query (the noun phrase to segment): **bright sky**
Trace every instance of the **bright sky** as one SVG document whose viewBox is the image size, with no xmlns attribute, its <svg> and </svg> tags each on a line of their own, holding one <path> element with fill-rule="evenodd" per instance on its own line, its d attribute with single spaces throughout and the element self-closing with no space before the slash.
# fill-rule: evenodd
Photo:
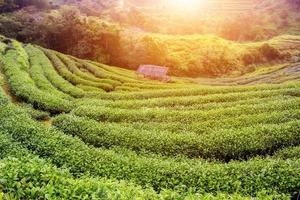
<svg viewBox="0 0 300 200">
<path fill-rule="evenodd" d="M 206 4 L 208 0 L 167 0 L 167 4 L 171 7 L 177 10 L 189 11 L 198 9 L 202 7 Z"/>
</svg>

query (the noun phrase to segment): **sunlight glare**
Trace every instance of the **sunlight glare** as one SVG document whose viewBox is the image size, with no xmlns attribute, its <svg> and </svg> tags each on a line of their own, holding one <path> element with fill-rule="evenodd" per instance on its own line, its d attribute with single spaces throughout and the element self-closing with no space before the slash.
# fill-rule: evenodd
<svg viewBox="0 0 300 200">
<path fill-rule="evenodd" d="M 178 9 L 187 11 L 199 9 L 203 5 L 206 0 L 168 0 L 168 3 L 170 7 L 174 9 Z"/>
</svg>

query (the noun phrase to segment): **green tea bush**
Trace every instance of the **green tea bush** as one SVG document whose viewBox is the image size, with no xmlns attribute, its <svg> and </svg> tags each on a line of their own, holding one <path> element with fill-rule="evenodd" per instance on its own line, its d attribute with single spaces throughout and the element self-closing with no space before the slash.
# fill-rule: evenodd
<svg viewBox="0 0 300 200">
<path fill-rule="evenodd" d="M 59 59 L 63 62 L 68 69 L 69 71 L 86 80 L 93 81 L 93 82 L 97 82 L 101 80 L 93 75 L 94 74 L 89 74 L 84 72 L 80 70 L 81 65 L 76 62 L 76 61 L 72 59 L 68 56 L 57 52 L 56 54 Z"/>
<path fill-rule="evenodd" d="M 101 82 L 109 84 L 115 87 L 120 85 L 123 83 L 119 82 L 121 81 L 115 80 L 104 71 L 100 71 L 102 70 L 98 68 L 100 67 L 95 66 L 91 64 L 86 61 L 83 61 L 79 59 L 73 58 L 74 62 L 76 62 L 77 65 L 80 70 L 85 71 L 90 73 L 98 79 L 90 79 L 92 80 L 101 81 Z"/>
<path fill-rule="evenodd" d="M 84 91 L 79 88 L 76 87 L 67 81 L 57 73 L 57 72 L 54 68 L 51 62 L 47 57 L 46 55 L 41 55 L 40 62 L 42 62 L 42 64 L 41 66 L 45 77 L 50 81 L 53 86 L 57 88 L 61 91 L 74 97 L 77 98 L 83 97 L 85 93 L 84 92 Z"/>
<path fill-rule="evenodd" d="M 124 83 L 123 86 L 132 87 L 136 87 L 138 88 L 147 90 L 152 89 L 160 90 L 169 89 L 176 89 L 185 88 L 188 86 L 184 84 L 174 84 L 176 83 L 164 84 L 159 82 L 155 84 L 154 83 L 150 83 L 144 82 L 146 83 Z"/>
<path fill-rule="evenodd" d="M 9 99 L 8 98 L 5 94 L 1 87 L 2 86 L 1 79 L 0 81 L 0 105 L 8 104 L 9 103 Z"/>
<path fill-rule="evenodd" d="M 152 108 L 163 107 L 168 108 L 181 107 L 185 107 L 190 106 L 192 109 L 194 106 L 198 106 L 206 104 L 213 103 L 220 105 L 223 103 L 230 103 L 237 102 L 237 106 L 239 105 L 238 102 L 244 100 L 247 102 L 248 99 L 259 98 L 264 98 L 272 96 L 274 100 L 278 98 L 283 97 L 289 98 L 291 95 L 296 96 L 298 89 L 289 88 L 287 89 L 280 89 L 257 91 L 251 91 L 230 93 L 205 95 L 190 96 L 168 97 L 164 97 L 148 99 L 147 101 L 143 100 L 129 99 L 131 100 L 107 101 L 101 101 L 97 99 L 84 99 L 82 102 L 83 105 L 89 105 L 87 104 L 95 105 L 108 106 L 114 108 L 132 109 L 141 108 Z M 80 106 L 80 99 L 79 101 L 78 101 Z M 226 107 L 227 105 L 223 106 Z M 126 95 L 126 93 L 123 94 Z"/>
<path fill-rule="evenodd" d="M 191 157 L 199 157 L 225 160 L 245 158 L 260 155 L 270 154 L 280 148 L 287 146 L 295 145 L 299 143 L 297 134 L 300 130 L 300 121 L 289 122 L 280 124 L 260 125 L 254 127 L 245 127 L 238 129 L 216 129 L 203 135 L 197 135 L 190 133 L 181 133 L 176 134 L 163 131 L 157 132 L 138 130 L 120 125 L 114 124 L 98 123 L 95 121 L 69 115 L 65 115 L 56 118 L 53 124 L 66 134 L 78 136 L 85 142 L 93 145 L 97 147 L 108 147 L 119 146 L 139 151 L 144 150 L 164 155 L 171 155 L 182 154 Z"/>
<path fill-rule="evenodd" d="M 0 159 L 2 159 L 8 157 L 18 157 L 27 156 L 29 153 L 29 151 L 21 146 L 20 143 L 15 142 L 11 136 L 7 135 L 8 134 L 4 131 L 0 131 Z M 1 182 L 0 185 L 1 186 Z M 1 187 L 0 188 L 1 191 Z"/>
<path fill-rule="evenodd" d="M 54 165 L 68 167 L 71 173 L 78 176 L 84 173 L 88 173 L 93 176 L 115 178 L 119 180 L 130 180 L 143 186 L 151 186 L 157 191 L 164 189 L 175 189 L 178 191 L 192 191 L 202 193 L 214 193 L 217 191 L 232 194 L 238 192 L 244 195 L 257 196 L 260 191 L 266 190 L 269 194 L 274 192 L 288 194 L 295 191 L 300 187 L 299 160 L 284 160 L 268 158 L 262 159 L 259 158 L 245 162 L 231 162 L 227 164 L 209 163 L 197 160 L 192 160 L 168 158 L 152 155 L 138 155 L 129 151 L 119 150 L 121 151 L 98 149 L 88 146 L 78 139 L 73 137 L 67 136 L 60 132 L 47 128 L 31 119 L 26 115 L 22 114 L 19 110 L 12 105 L 0 108 L 0 130 L 4 130 L 16 141 L 22 142 L 22 146 L 27 148 L 44 158 L 48 158 Z"/>
<path fill-rule="evenodd" d="M 300 157 L 300 146 L 294 146 L 296 147 L 291 147 L 283 149 L 275 153 L 274 157 L 284 159 L 299 159 Z"/>
<path fill-rule="evenodd" d="M 151 122 L 145 123 L 141 122 L 133 123 L 117 123 L 125 127 L 133 127 L 136 129 L 147 130 L 155 132 L 164 131 L 168 131 L 174 133 L 185 133 L 206 134 L 216 130 L 223 129 L 227 129 L 248 127 L 257 125 L 262 124 L 275 124 L 282 123 L 294 120 L 299 120 L 300 118 L 299 111 L 293 109 L 291 110 L 279 111 L 255 113 L 256 114 L 243 114 L 237 117 L 227 117 L 222 119 L 216 120 L 213 119 L 205 121 L 201 121 L 191 122 L 182 127 L 182 123 L 178 122 L 167 122 L 163 123 L 157 122 Z"/>
<path fill-rule="evenodd" d="M 102 94 L 100 93 L 105 93 L 105 89 L 104 91 L 103 89 L 91 86 L 81 85 L 77 85 L 77 87 L 85 91 L 86 92 L 90 92 L 94 94 L 94 93 L 98 93 Z"/>
<path fill-rule="evenodd" d="M 27 45 L 25 49 L 29 57 L 30 65 L 29 71 L 30 75 L 30 76 L 34 81 L 37 87 L 42 90 L 49 93 L 67 100 L 71 100 L 72 98 L 68 95 L 58 90 L 48 80 L 44 74 L 42 67 L 44 65 L 49 66 L 48 60 L 44 58 L 46 58 L 43 52 L 37 48 L 35 48 L 31 45 Z"/>
<path fill-rule="evenodd" d="M 66 170 L 61 170 L 34 156 L 27 156 L 22 158 L 8 158 L 0 161 L 0 175 L 1 177 L 0 186 L 5 195 L 15 199 L 38 199 L 45 197 L 48 199 L 126 199 L 173 199 L 182 199 L 188 196 L 191 200 L 198 197 L 196 195 L 186 194 L 181 195 L 171 191 L 165 191 L 158 194 L 152 189 L 144 189 L 131 183 L 125 182 L 126 181 L 119 182 L 106 179 L 81 178 L 79 179 L 73 178 L 71 174 Z"/>
<path fill-rule="evenodd" d="M 164 97 L 191 96 L 203 95 L 214 94 L 222 94 L 238 92 L 253 91 L 265 90 L 280 89 L 291 89 L 295 88 L 295 89 L 299 90 L 300 86 L 298 82 L 290 82 L 292 83 L 278 84 L 266 84 L 251 86 L 234 86 L 236 87 L 228 86 L 218 86 L 214 87 L 206 86 L 201 86 L 203 87 L 197 86 L 191 87 L 187 90 L 188 89 L 177 89 L 161 90 L 145 91 L 125 93 L 120 94 L 110 93 L 99 96 L 99 98 L 103 99 L 112 100 L 124 100 L 133 99 L 138 100 L 156 98 Z"/>
<path fill-rule="evenodd" d="M 145 81 L 137 80 L 136 79 L 136 75 L 135 71 L 124 69 L 126 68 L 121 68 L 109 65 L 103 64 L 104 63 L 100 63 L 90 62 L 92 63 L 106 71 L 107 73 L 117 75 L 119 77 L 127 78 L 126 79 L 124 79 L 128 81 L 124 81 L 126 82 L 132 82 L 127 80 L 135 80 L 134 82 L 139 82 L 141 83 Z"/>
<path fill-rule="evenodd" d="M 135 110 L 112 108 L 102 106 L 92 105 L 83 105 L 76 108 L 72 110 L 72 113 L 79 116 L 88 117 L 94 119 L 98 121 L 121 122 L 183 122 L 188 123 L 192 121 L 218 120 L 227 117 L 237 117 L 243 114 L 253 114 L 258 112 L 279 111 L 283 111 L 287 109 L 295 109 L 299 108 L 299 98 L 291 98 L 285 101 L 279 100 L 275 100 L 268 103 L 264 103 L 251 105 L 238 105 L 234 107 L 224 108 L 219 108 L 205 111 L 199 110 L 189 110 L 185 111 L 167 109 L 151 108 L 144 109 L 140 110 Z"/>
<path fill-rule="evenodd" d="M 272 102 L 274 99 L 281 100 L 286 100 L 290 98 L 290 96 L 288 96 L 277 94 L 274 93 L 274 95 L 272 99 L 271 97 L 266 95 L 267 96 L 261 95 L 263 96 L 257 96 L 253 98 L 246 99 L 242 98 L 239 99 L 241 100 L 230 100 L 226 102 L 212 102 L 188 105 L 186 106 L 181 106 L 180 104 L 173 106 L 163 106 L 163 108 L 165 108 L 175 110 L 204 110 L 202 111 L 216 109 L 233 107 L 241 105 L 248 105 L 255 104 L 268 103 Z"/>
<path fill-rule="evenodd" d="M 201 194 L 184 193 L 180 194 L 173 191 L 167 190 L 157 193 L 152 188 L 143 188 L 132 183 L 124 181 L 119 182 L 114 180 L 90 178 L 86 177 L 82 178 L 75 178 L 66 170 L 61 170 L 34 156 L 27 156 L 22 158 L 7 158 L 0 161 L 0 175 L 2 178 L 0 182 L 0 186 L 5 194 L 3 196 L 18 199 L 38 199 L 42 197 L 46 197 L 49 199 L 101 199 L 113 200 L 122 199 L 145 199 L 149 200 L 168 199 L 172 200 L 181 199 L 191 200 L 195 199 L 216 200 L 224 199 L 225 200 L 229 199 L 242 200 L 251 199 L 251 197 L 243 196 L 239 194 L 230 195 L 225 193 L 199 195 Z M 261 191 L 256 199 L 289 199 L 289 195 L 277 194 L 273 194 L 269 195 Z"/>
<path fill-rule="evenodd" d="M 25 69 L 29 69 L 29 66 L 24 66 L 27 62 L 26 60 L 22 60 L 24 56 L 19 55 L 24 53 L 14 50 L 9 50 L 4 57 L 3 60 L 2 66 L 4 73 L 7 77 L 10 88 L 14 95 L 21 99 L 27 101 L 25 102 L 31 103 L 34 107 L 42 110 L 46 110 L 55 113 L 66 112 L 70 111 L 71 107 L 70 102 L 59 97 L 53 94 L 50 94 L 46 92 L 39 90 Z"/>
<path fill-rule="evenodd" d="M 77 62 L 81 64 L 84 68 L 92 73 L 97 77 L 101 78 L 105 78 L 120 82 L 120 83 L 131 82 L 143 82 L 135 79 L 137 77 L 127 77 L 125 72 L 120 74 L 119 75 L 120 71 L 108 71 L 107 68 L 104 67 L 106 66 L 98 63 L 87 61 L 77 60 Z"/>
<path fill-rule="evenodd" d="M 94 82 L 89 80 L 84 79 L 80 77 L 68 70 L 66 66 L 57 56 L 53 51 L 48 50 L 44 50 L 45 53 L 51 61 L 54 66 L 61 76 L 62 76 L 67 80 L 73 84 L 76 85 L 80 84 L 89 86 L 98 87 L 107 91 L 109 91 L 113 89 L 113 87 L 112 86 L 105 83 L 98 82 Z"/>
<path fill-rule="evenodd" d="M 300 189 L 300 155 L 299 151 L 300 139 L 299 82 L 294 80 L 300 77 L 297 73 L 285 77 L 275 78 L 272 82 L 290 81 L 282 84 L 263 84 L 247 86 L 232 86 L 236 84 L 248 84 L 263 82 L 269 75 L 256 76 L 255 73 L 248 77 L 202 80 L 206 84 L 224 84 L 229 86 L 206 86 L 192 83 L 187 79 L 177 78 L 171 83 L 163 84 L 157 81 L 144 80 L 131 71 L 76 58 L 31 45 L 23 45 L 13 40 L 0 37 L 0 61 L 1 71 L 0 76 L 10 88 L 8 93 L 3 92 L 0 81 L 0 199 L 172 199 L 288 199 Z M 221 53 L 215 61 L 209 60 L 208 67 L 224 62 L 225 68 L 209 69 L 209 74 L 227 73 L 232 70 L 231 65 L 235 62 L 227 62 L 231 57 Z M 268 47 L 263 50 L 262 59 L 273 59 L 276 53 Z M 253 57 L 246 61 L 256 62 Z M 196 63 L 191 61 L 189 67 Z M 42 120 L 47 120 L 45 125 Z"/>
<path fill-rule="evenodd" d="M 11 47 L 12 45 L 12 49 L 15 49 L 18 53 L 17 59 L 20 64 L 20 69 L 28 72 L 30 64 L 29 63 L 29 59 L 28 55 L 23 47 L 23 44 L 16 41 L 17 40 L 12 40 Z"/>
<path fill-rule="evenodd" d="M 131 92 L 140 91 L 141 89 L 137 87 L 125 86 L 119 86 L 115 88 L 115 91 L 118 92 Z"/>
<path fill-rule="evenodd" d="M 19 106 L 24 109 L 26 113 L 28 113 L 33 119 L 40 120 L 49 120 L 50 118 L 50 114 L 48 112 L 37 110 L 32 107 L 32 105 L 24 103 L 23 103 Z"/>
<path fill-rule="evenodd" d="M 85 80 L 91 81 L 94 82 L 100 82 L 104 84 L 107 84 L 107 89 L 113 90 L 112 89 L 113 86 L 118 85 L 118 83 L 112 80 L 108 79 L 97 78 L 97 77 L 92 74 L 89 74 L 80 70 L 81 65 L 67 56 L 59 53 L 57 53 L 57 55 L 65 65 L 72 73 Z"/>
</svg>

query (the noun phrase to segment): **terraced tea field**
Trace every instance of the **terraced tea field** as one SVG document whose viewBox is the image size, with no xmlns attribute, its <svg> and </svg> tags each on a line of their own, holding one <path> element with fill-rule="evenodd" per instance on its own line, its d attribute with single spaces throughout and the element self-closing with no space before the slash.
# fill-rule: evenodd
<svg viewBox="0 0 300 200">
<path fill-rule="evenodd" d="M 239 79 L 226 80 L 232 86 L 213 86 L 196 84 L 180 78 L 173 78 L 173 82 L 165 84 L 155 81 L 146 80 L 137 76 L 135 72 L 72 57 L 33 45 L 26 45 L 2 37 L 0 45 L 1 54 L 0 127 L 0 197 L 23 199 L 250 199 L 254 197 L 258 199 L 288 199 L 300 190 L 300 104 L 299 64 L 280 68 L 263 75 L 255 75 L 257 81 L 243 82 Z M 284 78 L 278 78 L 279 70 L 293 70 L 293 73 L 286 73 Z"/>
</svg>

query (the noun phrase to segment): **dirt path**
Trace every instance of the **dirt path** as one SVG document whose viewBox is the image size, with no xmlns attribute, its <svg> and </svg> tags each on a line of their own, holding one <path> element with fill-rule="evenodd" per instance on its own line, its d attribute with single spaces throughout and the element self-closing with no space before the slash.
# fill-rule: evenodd
<svg viewBox="0 0 300 200">
<path fill-rule="evenodd" d="M 9 98 L 12 103 L 16 103 L 18 102 L 16 97 L 11 93 L 8 82 L 6 78 L 2 72 L 1 71 L 0 69 L 0 78 L 3 83 L 1 84 L 0 85 L 0 86 L 3 90 L 7 97 Z"/>
<path fill-rule="evenodd" d="M 293 79 L 300 77 L 300 64 L 297 65 L 295 65 L 284 68 L 275 72 L 271 74 L 269 74 L 265 76 L 259 76 L 261 77 L 257 80 L 251 82 L 251 84 L 262 83 L 274 83 L 272 82 L 280 83 L 282 79 L 282 82 L 286 81 L 288 77 L 291 77 Z"/>
</svg>

